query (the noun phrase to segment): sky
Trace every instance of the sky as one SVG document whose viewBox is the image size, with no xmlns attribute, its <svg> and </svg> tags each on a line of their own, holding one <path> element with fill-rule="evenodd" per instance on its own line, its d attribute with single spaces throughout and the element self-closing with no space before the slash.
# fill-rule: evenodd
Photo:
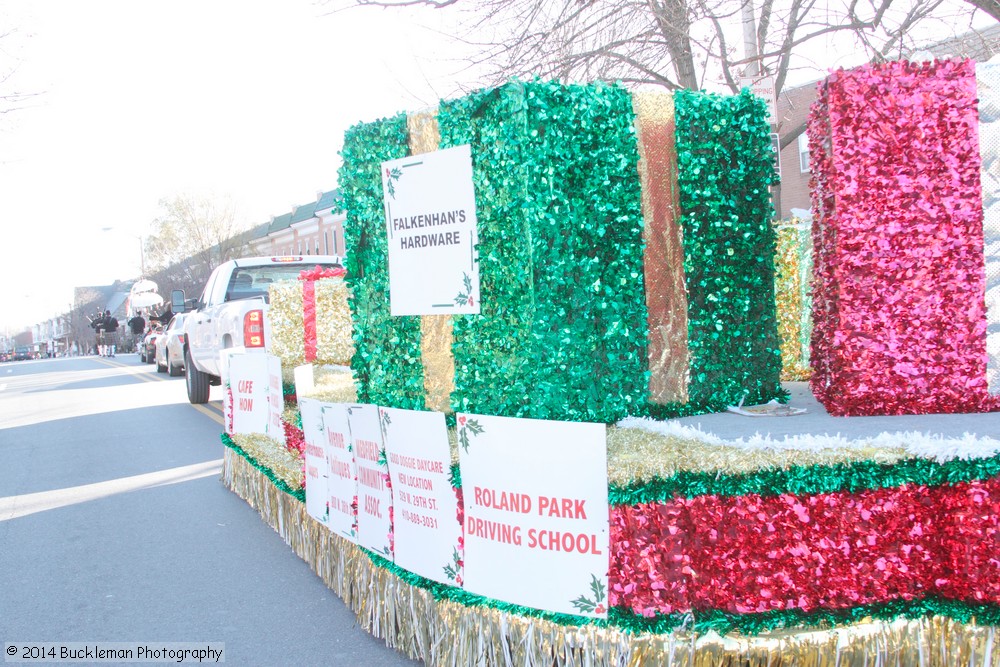
<svg viewBox="0 0 1000 667">
<path fill-rule="evenodd" d="M 366 8 L 330 15 L 329 8 L 303 0 L 172 0 L 165 2 L 122 0 L 6 0 L 0 8 L 0 42 L 0 73 L 16 68 L 0 92 L 36 93 L 16 111 L 0 115 L 0 230 L 0 335 L 70 310 L 74 286 L 106 284 L 140 274 L 140 238 L 148 233 L 160 200 L 191 192 L 231 198 L 247 222 L 261 224 L 335 187 L 344 131 L 354 124 L 427 107 L 456 93 L 441 35 L 413 24 L 415 12 Z M 443 13 L 424 9 L 417 18 L 430 24 Z"/>
<path fill-rule="evenodd" d="M 0 336 L 71 310 L 74 286 L 103 285 L 140 275 L 140 239 L 149 234 L 161 200 L 190 194 L 232 199 L 247 227 L 265 222 L 336 187 L 343 133 L 354 124 L 430 107 L 477 86 L 462 69 L 460 47 L 447 37 L 453 13 L 425 8 L 400 9 L 360 8 L 331 14 L 329 7 L 309 0 L 42 0 L 3 0 L 0 4 L 0 75 L 13 71 L 0 85 L 0 94 L 35 93 L 16 110 L 0 116 Z M 844 64 L 843 53 L 821 59 L 820 68 Z M 820 78 L 825 72 L 817 66 L 803 81 Z"/>
</svg>

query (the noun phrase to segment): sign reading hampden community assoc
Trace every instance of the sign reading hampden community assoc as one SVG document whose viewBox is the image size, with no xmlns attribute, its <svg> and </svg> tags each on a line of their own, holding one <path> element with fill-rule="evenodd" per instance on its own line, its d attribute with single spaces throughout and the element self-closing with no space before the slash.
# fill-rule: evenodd
<svg viewBox="0 0 1000 667">
<path fill-rule="evenodd" d="M 480 313 L 478 260 L 475 253 L 478 237 L 470 145 L 456 147 L 381 163 L 387 232 L 391 315 L 476 314 Z"/>
<path fill-rule="evenodd" d="M 392 560 L 392 499 L 378 407 L 374 405 L 351 405 L 347 410 L 348 422 L 352 439 L 354 459 L 356 464 L 358 497 L 357 522 L 358 544 Z"/>
<path fill-rule="evenodd" d="M 609 563 L 609 525 L 605 425 L 458 414 L 457 421 L 464 514 L 464 589 L 484 596 L 542 610 L 603 618 L 607 615 L 607 575 Z"/>
<path fill-rule="evenodd" d="M 394 555 L 398 566 L 431 580 L 453 585 L 462 585 L 461 526 L 458 519 L 458 501 L 450 480 L 451 458 L 445 415 L 439 412 L 419 411 L 389 408 L 380 408 L 393 497 Z"/>
</svg>

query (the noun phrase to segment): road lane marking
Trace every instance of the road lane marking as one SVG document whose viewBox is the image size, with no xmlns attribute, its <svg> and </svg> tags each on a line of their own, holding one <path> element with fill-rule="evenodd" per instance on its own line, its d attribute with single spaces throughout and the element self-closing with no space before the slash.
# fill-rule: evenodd
<svg viewBox="0 0 1000 667">
<path fill-rule="evenodd" d="M 36 513 L 68 506 L 132 491 L 184 482 L 221 474 L 223 459 L 211 461 L 97 483 L 68 488 L 27 494 L 16 496 L 0 497 L 0 522 L 30 515 Z"/>
<path fill-rule="evenodd" d="M 192 404 L 192 407 L 213 419 L 218 425 L 224 425 L 224 412 L 220 400 L 206 404 Z M 134 376 L 146 382 L 162 382 L 171 380 L 174 378 L 164 377 L 159 374 L 153 374 L 146 372 L 135 372 Z M 114 367 L 124 367 L 129 368 L 133 366 L 107 358 L 99 357 L 98 360 Z"/>
<path fill-rule="evenodd" d="M 125 363 L 113 358 L 97 357 L 96 360 L 111 368 L 123 368 L 132 369 L 129 374 L 136 378 L 146 382 L 160 382 L 167 381 L 168 377 L 161 377 L 159 373 L 154 374 L 144 367 L 135 367 L 134 365 Z"/>
<path fill-rule="evenodd" d="M 221 413 L 214 412 L 214 411 L 204 405 L 198 404 L 191 404 L 192 407 L 214 420 L 214 421 L 220 425 L 224 425 L 224 419 Z"/>
</svg>

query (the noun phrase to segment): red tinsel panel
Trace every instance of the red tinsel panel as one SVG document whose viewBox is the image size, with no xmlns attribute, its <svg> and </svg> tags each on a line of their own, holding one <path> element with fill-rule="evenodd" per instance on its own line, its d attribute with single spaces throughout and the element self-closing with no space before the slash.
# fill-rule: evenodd
<svg viewBox="0 0 1000 667">
<path fill-rule="evenodd" d="M 609 576 L 609 603 L 644 615 L 714 609 L 734 613 L 848 608 L 863 604 L 936 595 L 959 600 L 1000 603 L 1000 478 L 986 481 L 932 487 L 913 485 L 855 493 L 837 493 L 808 496 L 702 496 L 670 502 L 614 507 L 611 514 L 611 566 Z"/>
<path fill-rule="evenodd" d="M 972 61 L 944 61 L 927 64 L 896 62 L 835 73 L 823 84 L 809 122 L 810 147 L 812 151 L 815 267 L 812 389 L 819 400 L 834 415 L 883 415 L 1000 410 L 1000 400 L 989 395 L 986 382 L 984 255 L 975 71 Z"/>
</svg>

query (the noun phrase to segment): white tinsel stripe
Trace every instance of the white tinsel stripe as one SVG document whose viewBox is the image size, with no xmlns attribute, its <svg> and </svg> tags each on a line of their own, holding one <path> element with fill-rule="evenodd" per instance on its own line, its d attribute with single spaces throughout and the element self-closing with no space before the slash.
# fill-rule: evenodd
<svg viewBox="0 0 1000 667">
<path fill-rule="evenodd" d="M 981 160 L 981 183 L 984 218 L 984 250 L 986 286 L 986 333 L 987 365 L 986 376 L 989 393 L 1000 396 L 1000 64 L 977 63 L 976 68 L 977 94 L 979 101 L 979 144 Z"/>
<path fill-rule="evenodd" d="M 646 418 L 629 417 L 617 423 L 617 427 L 639 429 L 658 434 L 698 441 L 708 444 L 725 446 L 746 451 L 757 450 L 789 450 L 818 452 L 833 449 L 900 448 L 914 456 L 942 462 L 955 459 L 972 459 L 993 457 L 1000 453 L 1000 440 L 967 434 L 957 438 L 917 432 L 884 432 L 874 436 L 851 439 L 841 436 L 802 434 L 776 439 L 758 434 L 733 440 L 726 440 L 696 428 L 673 421 L 658 421 Z"/>
</svg>

